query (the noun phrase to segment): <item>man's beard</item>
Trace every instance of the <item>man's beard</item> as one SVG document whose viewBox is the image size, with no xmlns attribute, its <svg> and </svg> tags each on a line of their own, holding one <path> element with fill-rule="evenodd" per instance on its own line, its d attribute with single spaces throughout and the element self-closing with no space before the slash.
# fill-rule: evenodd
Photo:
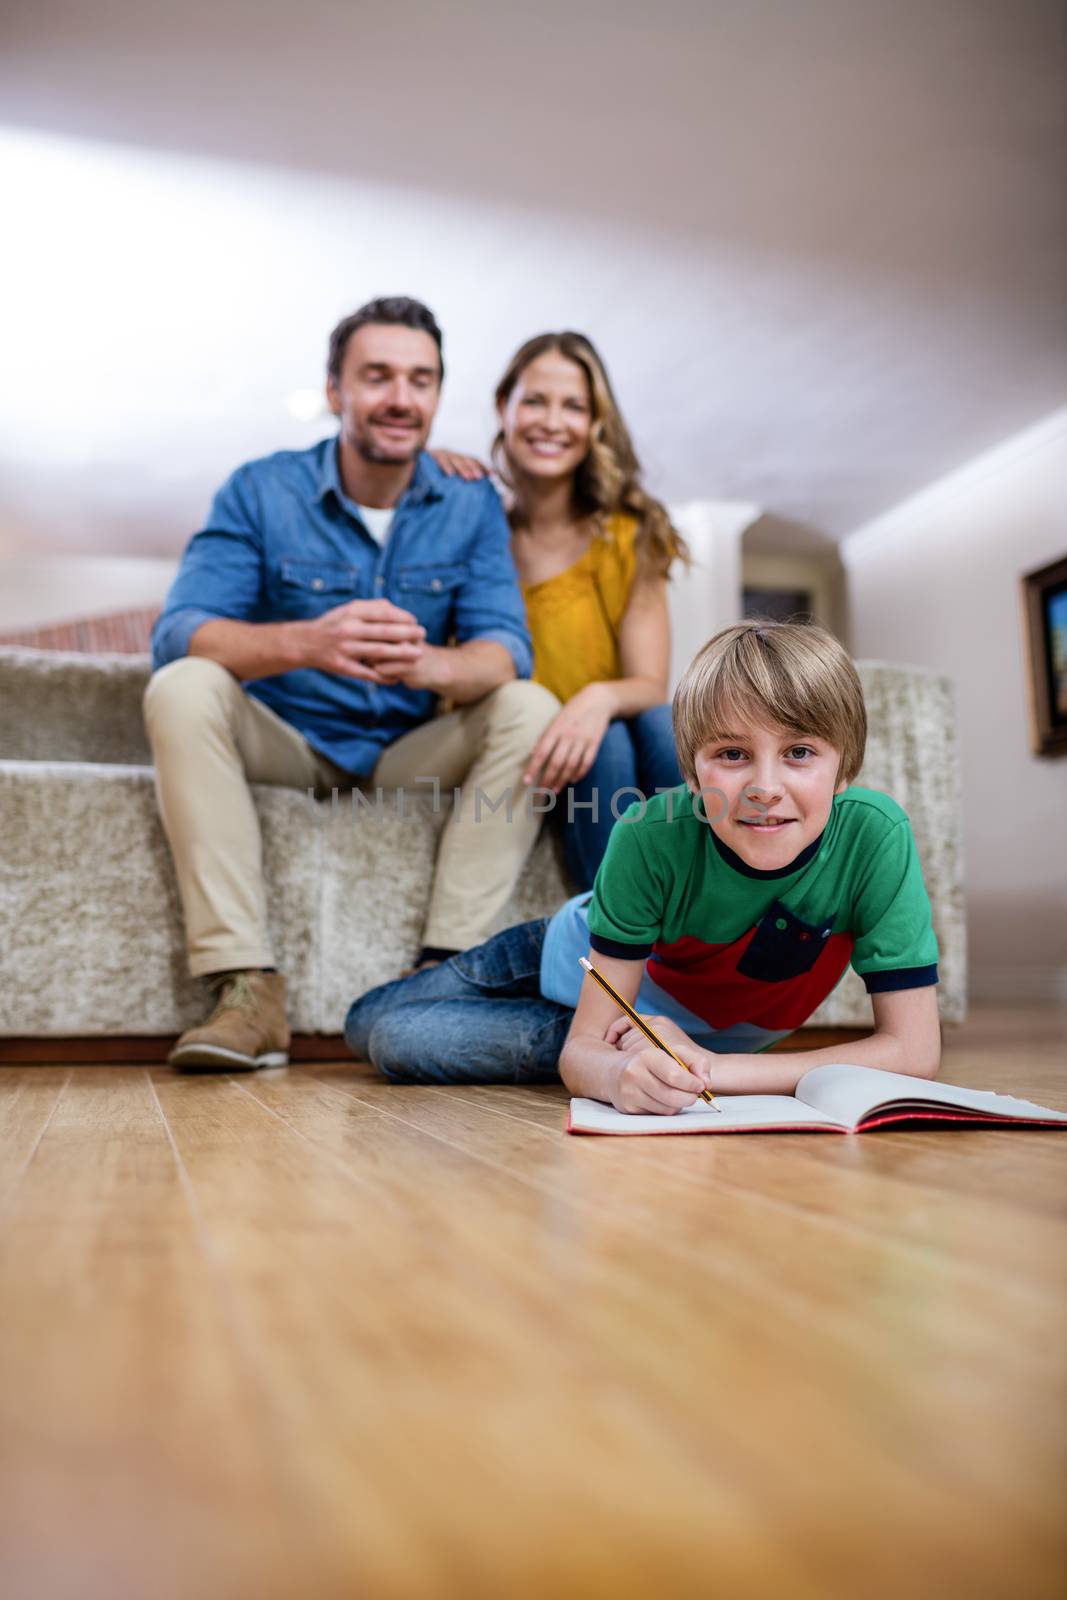
<svg viewBox="0 0 1067 1600">
<path fill-rule="evenodd" d="M 393 465 L 402 465 L 414 460 L 422 450 L 426 436 L 420 431 L 414 435 L 410 446 L 396 446 L 395 451 L 375 445 L 371 435 L 356 438 L 354 442 L 357 452 L 363 460 L 370 464 Z"/>
</svg>

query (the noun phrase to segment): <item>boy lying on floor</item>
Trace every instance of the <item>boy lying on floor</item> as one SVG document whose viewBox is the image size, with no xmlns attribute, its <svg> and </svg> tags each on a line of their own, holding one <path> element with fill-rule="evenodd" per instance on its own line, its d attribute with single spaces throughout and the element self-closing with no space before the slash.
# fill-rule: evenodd
<svg viewBox="0 0 1067 1600">
<path fill-rule="evenodd" d="M 873 998 L 874 1032 L 847 1048 L 850 1063 L 932 1077 L 938 1071 L 937 947 L 913 833 L 903 809 L 882 793 L 850 786 L 862 763 L 867 729 L 862 689 L 850 658 L 832 634 L 810 625 L 746 621 L 716 634 L 689 666 L 673 699 L 675 738 L 685 785 L 634 804 L 619 818 L 592 891 L 568 901 L 555 916 L 513 927 L 441 964 L 371 991 L 353 1004 L 345 1026 L 348 1046 L 392 1081 L 434 1083 L 563 1081 L 573 1094 L 609 1102 L 619 1111 L 672 1114 L 692 1104 L 699 1093 L 790 1093 L 806 1070 L 840 1059 L 840 1048 L 758 1055 L 807 1020 L 852 963 Z M 578 963 L 585 954 L 690 1069 L 648 1043 Z"/>
</svg>

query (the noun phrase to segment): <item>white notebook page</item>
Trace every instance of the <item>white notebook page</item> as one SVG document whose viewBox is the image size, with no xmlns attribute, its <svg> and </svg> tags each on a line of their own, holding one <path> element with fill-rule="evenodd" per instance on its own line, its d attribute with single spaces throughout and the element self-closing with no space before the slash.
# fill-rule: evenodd
<svg viewBox="0 0 1067 1600">
<path fill-rule="evenodd" d="M 762 1126 L 824 1126 L 832 1123 L 833 1119 L 801 1103 L 791 1096 L 735 1096 L 716 1096 L 719 1112 L 700 1101 L 672 1116 L 624 1113 L 596 1100 L 577 1098 L 571 1101 L 571 1127 L 588 1131 L 626 1134 L 649 1133 L 690 1133 Z"/>
<path fill-rule="evenodd" d="M 822 1114 L 851 1128 L 882 1105 L 914 1107 L 919 1115 L 927 1105 L 963 1109 L 979 1114 L 1055 1122 L 1067 1121 L 1066 1115 L 1015 1097 L 872 1068 L 836 1063 L 811 1069 L 798 1083 L 797 1095 Z"/>
</svg>

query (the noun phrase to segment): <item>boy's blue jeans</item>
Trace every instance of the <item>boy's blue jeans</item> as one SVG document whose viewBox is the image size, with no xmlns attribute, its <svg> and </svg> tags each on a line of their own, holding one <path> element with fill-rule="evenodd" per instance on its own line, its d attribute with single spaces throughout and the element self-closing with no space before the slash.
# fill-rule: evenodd
<svg viewBox="0 0 1067 1600">
<path fill-rule="evenodd" d="M 540 996 L 541 951 L 548 919 L 541 919 L 509 928 L 479 946 L 459 953 L 437 966 L 375 988 L 353 1003 L 346 1018 L 345 1039 L 356 1058 L 370 1061 L 383 1076 L 397 1083 L 520 1083 L 558 1081 L 558 1060 L 574 1011 Z"/>
<path fill-rule="evenodd" d="M 635 790 L 650 800 L 658 788 L 674 787 L 682 782 L 674 745 L 670 706 L 659 704 L 629 719 L 611 721 L 590 771 L 572 789 L 573 821 L 567 822 L 569 812 L 566 790 L 557 800 L 556 815 L 561 817 L 566 868 L 578 891 L 591 889 L 616 819 L 612 809 L 612 797 L 619 796 L 614 809 L 620 814 L 639 797 Z M 597 805 L 596 819 L 589 807 L 595 792 Z"/>
</svg>

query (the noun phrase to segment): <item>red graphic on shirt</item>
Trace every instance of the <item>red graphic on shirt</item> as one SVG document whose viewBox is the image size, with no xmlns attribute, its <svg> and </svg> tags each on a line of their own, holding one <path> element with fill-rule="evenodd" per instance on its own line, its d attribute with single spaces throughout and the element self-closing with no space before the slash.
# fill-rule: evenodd
<svg viewBox="0 0 1067 1600">
<path fill-rule="evenodd" d="M 657 941 L 646 969 L 653 982 L 713 1028 L 725 1028 L 744 1021 L 775 1031 L 800 1027 L 836 985 L 850 958 L 855 941 L 849 933 L 827 935 L 813 965 L 799 976 L 775 979 L 773 972 L 757 979 L 738 973 L 737 966 L 758 930 L 754 927 L 728 945 L 711 945 L 689 935 L 670 943 Z"/>
</svg>

